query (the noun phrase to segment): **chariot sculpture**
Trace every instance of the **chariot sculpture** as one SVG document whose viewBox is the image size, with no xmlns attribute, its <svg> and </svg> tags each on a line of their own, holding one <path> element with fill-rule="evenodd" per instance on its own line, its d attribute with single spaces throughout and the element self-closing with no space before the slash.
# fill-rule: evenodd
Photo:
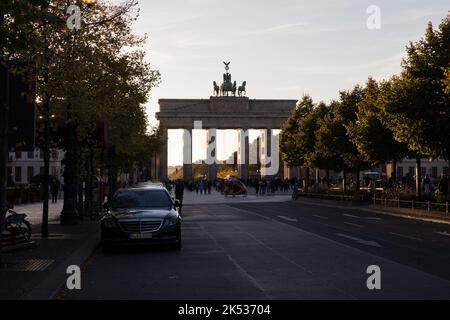
<svg viewBox="0 0 450 320">
<path fill-rule="evenodd" d="M 213 81 L 213 86 L 214 94 L 217 96 L 230 96 L 228 95 L 236 96 L 236 92 L 237 92 L 239 96 L 245 96 L 246 94 L 246 81 L 244 81 L 242 85 L 238 87 L 236 81 L 232 81 L 231 75 L 229 72 L 229 66 L 231 62 L 223 62 L 225 66 L 226 73 L 223 74 L 223 82 L 220 86 L 215 82 L 217 81 Z"/>
</svg>

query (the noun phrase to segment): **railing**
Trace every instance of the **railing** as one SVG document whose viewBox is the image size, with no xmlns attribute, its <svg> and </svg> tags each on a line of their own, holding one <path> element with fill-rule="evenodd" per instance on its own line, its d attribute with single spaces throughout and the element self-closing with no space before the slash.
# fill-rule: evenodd
<svg viewBox="0 0 450 320">
<path fill-rule="evenodd" d="M 406 200 L 381 198 L 373 197 L 373 205 L 380 205 L 386 208 L 390 207 L 391 208 L 405 209 L 409 209 L 413 211 L 418 211 L 435 212 L 449 214 L 449 202 L 443 203 L 435 203 L 428 201 L 427 202 L 411 200 L 412 201 Z"/>
<path fill-rule="evenodd" d="M 355 196 L 341 195 L 330 194 L 320 193 L 313 193 L 307 192 L 309 193 L 303 193 L 299 192 L 298 195 L 301 197 L 320 198 L 325 199 L 329 199 L 345 201 L 351 201 L 358 200 Z M 363 196 L 361 196 L 361 200 L 363 200 Z"/>
</svg>

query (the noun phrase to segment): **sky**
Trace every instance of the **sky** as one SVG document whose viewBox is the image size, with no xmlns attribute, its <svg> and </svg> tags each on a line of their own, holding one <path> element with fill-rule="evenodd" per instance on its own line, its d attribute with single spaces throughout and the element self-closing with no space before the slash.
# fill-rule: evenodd
<svg viewBox="0 0 450 320">
<path fill-rule="evenodd" d="M 322 101 L 328 102 L 338 96 L 339 90 L 349 89 L 358 83 L 363 84 L 369 75 L 379 80 L 388 78 L 400 71 L 400 63 L 408 43 L 419 39 L 423 36 L 428 20 L 437 26 L 450 9 L 449 0 L 399 0 L 393 1 L 369 0 L 316 0 L 312 1 L 296 0 L 140 0 L 140 16 L 134 26 L 134 32 L 141 35 L 147 34 L 149 40 L 144 48 L 153 67 L 161 72 L 162 81 L 158 88 L 152 89 L 147 109 L 151 126 L 157 124 L 154 114 L 159 110 L 158 98 L 207 98 L 212 95 L 213 81 L 221 83 L 224 70 L 223 61 L 231 61 L 230 72 L 239 85 L 247 80 L 247 95 L 253 99 L 299 99 L 307 93 L 317 102 Z M 181 164 L 181 131 L 169 131 L 169 165 Z M 380 29 L 369 29 L 366 23 L 370 15 L 367 10 L 372 4 L 380 8 Z M 234 133 L 224 133 L 222 141 L 229 141 L 217 153 L 224 158 L 236 148 L 236 141 Z M 194 140 L 193 160 L 202 158 L 206 135 L 198 133 Z M 117 4 L 123 1 L 113 0 Z"/>
</svg>

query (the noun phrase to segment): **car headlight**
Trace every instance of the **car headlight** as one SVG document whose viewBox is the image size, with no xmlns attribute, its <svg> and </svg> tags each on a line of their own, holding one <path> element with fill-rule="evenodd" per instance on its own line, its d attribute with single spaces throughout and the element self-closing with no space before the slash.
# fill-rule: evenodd
<svg viewBox="0 0 450 320">
<path fill-rule="evenodd" d="M 164 224 L 164 226 L 168 227 L 175 226 L 177 223 L 177 218 L 166 218 Z"/>
<path fill-rule="evenodd" d="M 117 226 L 116 222 L 114 218 L 108 218 L 104 220 L 103 221 L 103 226 L 106 228 L 115 228 Z"/>
</svg>

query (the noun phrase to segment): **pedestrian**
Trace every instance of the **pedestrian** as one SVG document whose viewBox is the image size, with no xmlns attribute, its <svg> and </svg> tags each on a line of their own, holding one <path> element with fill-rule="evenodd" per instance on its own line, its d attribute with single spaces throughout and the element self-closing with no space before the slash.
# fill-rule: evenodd
<svg viewBox="0 0 450 320">
<path fill-rule="evenodd" d="M 184 182 L 180 180 L 175 184 L 175 197 L 179 202 L 179 213 L 181 213 L 182 209 L 183 200 L 184 192 L 184 187 L 185 189 Z"/>
<path fill-rule="evenodd" d="M 205 190 L 205 184 L 204 180 L 200 180 L 199 184 L 200 194 L 203 194 Z"/>
<path fill-rule="evenodd" d="M 448 197 L 449 185 L 449 181 L 446 175 L 443 175 L 440 180 L 438 186 L 439 191 L 447 197 Z"/>
<path fill-rule="evenodd" d="M 255 184 L 255 189 L 257 197 L 259 195 L 260 187 L 260 182 L 256 181 Z"/>
<path fill-rule="evenodd" d="M 207 181 L 207 192 L 210 196 L 212 187 L 212 183 L 211 181 Z"/>
<path fill-rule="evenodd" d="M 50 187 L 51 191 L 52 201 L 52 203 L 57 203 L 58 196 L 59 192 L 59 186 L 57 182 L 55 181 L 53 181 Z"/>
</svg>

